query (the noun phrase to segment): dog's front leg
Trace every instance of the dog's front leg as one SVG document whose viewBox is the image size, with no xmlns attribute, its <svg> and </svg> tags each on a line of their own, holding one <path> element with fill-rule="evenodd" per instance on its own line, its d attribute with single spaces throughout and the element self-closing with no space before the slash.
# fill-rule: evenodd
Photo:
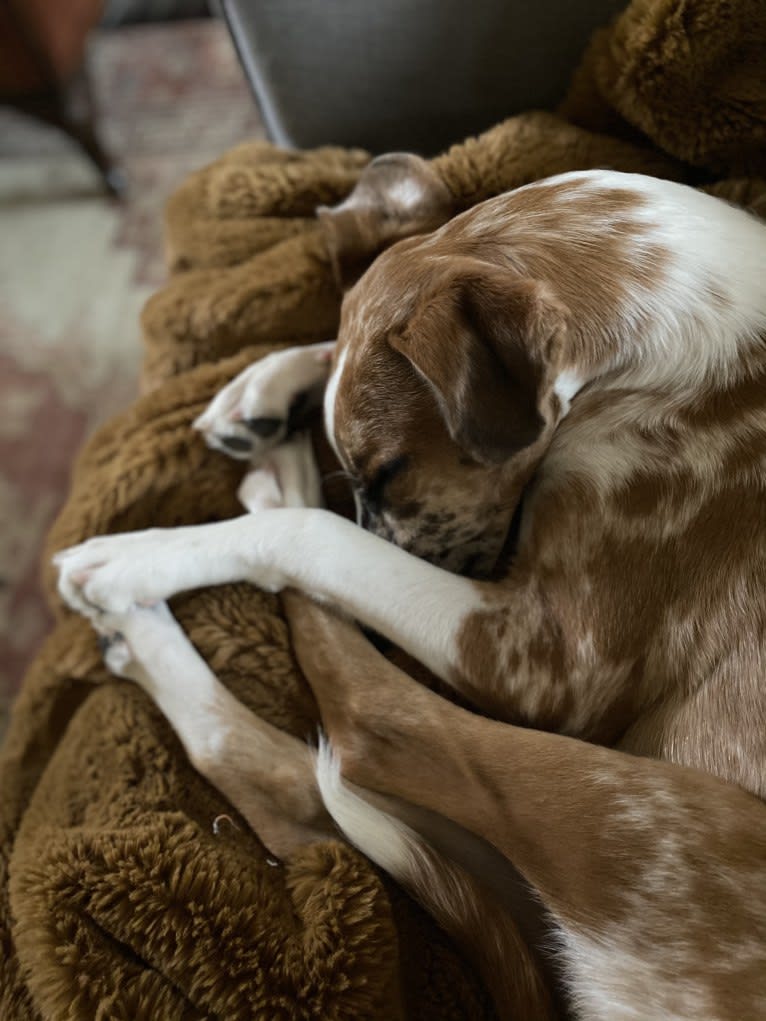
<svg viewBox="0 0 766 1021">
<path fill-rule="evenodd" d="M 458 637 L 466 616 L 483 605 L 482 591 L 473 583 L 426 563 L 337 516 L 320 509 L 288 508 L 261 511 L 225 522 L 174 529 L 157 529 L 93 539 L 57 555 L 60 594 L 72 607 L 96 620 L 101 612 L 124 613 L 136 604 L 152 605 L 186 589 L 246 580 L 274 592 L 290 585 L 329 602 L 394 641 L 439 676 L 460 688 L 463 671 Z"/>
<path fill-rule="evenodd" d="M 259 483 L 259 509 L 254 514 L 220 523 L 175 529 L 158 529 L 93 539 L 58 555 L 61 596 L 76 610 L 97 620 L 100 612 L 123 613 L 136 604 L 151 605 L 187 589 L 245 580 L 274 592 L 292 586 L 334 606 L 389 639 L 476 704 L 501 717 L 582 732 L 590 719 L 585 697 L 574 703 L 566 678 L 555 683 L 544 654 L 560 658 L 561 631 L 538 584 L 529 583 L 518 570 L 502 587 L 474 582 L 434 566 L 331 513 L 308 506 L 279 507 L 286 479 L 275 480 L 273 503 L 264 498 L 264 477 L 270 472 L 307 474 L 301 457 L 280 457 L 287 445 L 271 451 Z M 570 721 L 563 713 L 574 705 L 578 717 Z M 604 699 L 595 698 L 595 709 L 603 711 Z M 298 492 L 303 485 L 297 476 L 292 489 Z M 246 480 L 240 495 L 247 504 Z"/>
<path fill-rule="evenodd" d="M 123 613 L 133 605 L 161 602 L 184 590 L 244 580 L 274 592 L 291 586 L 330 604 L 389 639 L 477 705 L 500 717 L 578 733 L 586 732 L 591 719 L 605 707 L 600 691 L 574 702 L 575 691 L 566 678 L 555 680 L 549 661 L 559 654 L 562 630 L 547 605 L 541 588 L 520 576 L 502 587 L 475 582 L 431 565 L 328 511 L 302 507 L 264 510 L 225 522 L 174 529 L 160 529 L 96 538 L 56 556 L 60 570 L 59 589 L 66 602 L 81 613 L 96 618 L 102 610 Z"/>
<path fill-rule="evenodd" d="M 149 606 L 133 606 L 120 614 L 94 614 L 94 624 L 103 637 L 106 663 L 115 674 L 136 681 L 159 707 L 173 727 L 194 766 L 229 799 L 272 853 L 282 858 L 310 842 L 335 836 L 335 829 L 323 806 L 314 775 L 314 755 L 305 743 L 262 720 L 239 702 L 221 683 L 191 643 L 164 602 Z M 250 511 L 282 504 L 284 490 L 316 501 L 319 496 L 319 482 L 307 436 L 286 445 L 272 458 L 281 476 L 278 480 L 272 467 L 253 472 L 245 478 L 240 495 Z"/>
</svg>

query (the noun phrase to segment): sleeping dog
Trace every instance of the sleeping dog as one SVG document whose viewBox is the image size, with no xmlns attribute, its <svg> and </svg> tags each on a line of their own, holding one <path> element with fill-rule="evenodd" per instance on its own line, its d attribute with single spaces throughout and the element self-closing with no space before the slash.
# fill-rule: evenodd
<svg viewBox="0 0 766 1021">
<path fill-rule="evenodd" d="M 345 297 L 337 342 L 277 352 L 249 368 L 218 395 L 196 424 L 211 445 L 254 462 L 240 495 L 254 513 L 222 523 L 97 538 L 58 555 L 61 595 L 114 640 L 107 658 L 114 670 L 139 681 L 168 715 L 196 766 L 229 797 L 277 855 L 332 832 L 332 820 L 366 853 L 409 887 L 474 957 L 503 1016 L 518 1017 L 752 1019 L 766 1017 L 766 470 L 766 226 L 738 209 L 679 184 L 596 170 L 563 175 L 490 199 L 430 234 L 400 241 L 379 258 Z M 318 699 L 329 742 L 318 754 L 249 714 L 216 682 L 162 602 L 180 590 L 237 580 L 285 593 L 297 654 Z M 296 405 L 322 402 L 327 436 L 354 490 L 358 525 L 322 510 L 311 449 L 290 427 Z M 347 618 L 373 629 L 417 659 L 485 715 L 474 715 L 429 692 L 381 657 Z M 542 906 L 544 936 L 535 931 L 534 904 Z M 343 662 L 330 654 L 343 641 Z"/>
</svg>

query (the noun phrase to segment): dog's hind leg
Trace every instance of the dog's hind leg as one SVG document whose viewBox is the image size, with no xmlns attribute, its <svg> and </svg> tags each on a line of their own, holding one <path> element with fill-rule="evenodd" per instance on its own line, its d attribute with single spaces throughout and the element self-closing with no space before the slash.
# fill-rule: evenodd
<svg viewBox="0 0 766 1021">
<path fill-rule="evenodd" d="M 344 655 L 316 668 L 315 650 L 327 625 L 325 611 L 318 607 L 293 637 L 298 657 L 309 674 L 340 763 L 341 775 L 326 754 L 320 760 L 320 782 L 328 809 L 353 842 L 392 872 L 409 867 L 410 848 L 381 817 L 376 821 L 369 806 L 359 805 L 345 780 L 439 814 L 494 845 L 526 879 L 555 923 L 558 934 L 556 952 L 566 974 L 576 1017 L 594 1019 L 755 1021 L 766 1016 L 766 808 L 756 798 L 705 773 L 596 746 L 565 737 L 494 722 L 460 709 L 410 679 L 373 651 L 356 627 L 339 620 L 332 625 L 334 640 L 343 643 Z M 365 670 L 354 669 L 364 655 Z"/>
<path fill-rule="evenodd" d="M 539 933 L 527 924 L 518 925 L 520 911 L 534 920 L 538 913 L 518 887 L 525 886 L 500 857 L 482 841 L 431 814 L 422 812 L 416 805 L 356 787 L 351 797 L 354 821 L 348 835 L 427 909 L 458 945 L 482 977 L 493 998 L 498 1018 L 523 1018 L 527 1021 L 549 1021 L 556 1016 L 551 974 L 545 974 L 530 947 Z M 302 667 L 319 701 L 323 724 L 330 737 L 345 733 L 349 700 L 354 698 L 346 679 L 362 674 L 369 679 L 364 691 L 377 684 L 379 656 L 356 627 L 294 590 L 283 593 L 283 603 Z M 341 828 L 345 825 L 330 779 L 322 791 Z M 351 645 L 346 644 L 349 633 L 355 637 Z M 360 827 L 366 839 L 360 839 Z"/>
<path fill-rule="evenodd" d="M 249 938 L 256 944 L 255 955 L 265 962 L 295 958 L 287 1012 L 292 1008 L 304 1016 L 315 1016 L 316 975 L 329 966 L 343 948 L 350 945 L 354 961 L 371 957 L 381 968 L 371 985 L 358 986 L 351 980 L 344 1001 L 344 1017 L 383 1017 L 395 1021 L 405 1018 L 396 970 L 396 946 L 381 941 L 376 915 L 387 912 L 384 893 L 372 875 L 348 891 L 348 897 L 322 899 L 322 889 L 330 888 L 340 856 L 349 854 L 336 844 L 343 841 L 323 805 L 315 777 L 314 752 L 303 742 L 266 723 L 239 703 L 213 675 L 163 603 L 150 608 L 136 608 L 118 619 L 104 620 L 107 663 L 114 671 L 139 683 L 165 714 L 196 768 L 224 795 L 255 832 L 270 855 L 285 863 L 275 878 L 274 891 L 288 911 L 288 923 L 278 931 L 269 929 L 269 908 L 262 924 L 233 930 L 236 939 Z M 336 941 L 331 937 L 340 929 L 352 935 Z M 160 966 L 147 948 L 149 966 Z M 210 820 L 213 832 L 218 833 L 218 817 Z M 252 875 L 256 877 L 260 870 L 256 855 Z M 201 992 L 201 1005 L 213 1008 Z M 327 883 L 316 882 L 326 873 Z"/>
<path fill-rule="evenodd" d="M 240 703 L 213 674 L 164 603 L 150 607 L 138 607 L 122 615 L 103 618 L 97 626 L 103 635 L 106 663 L 114 673 L 136 681 L 157 704 L 174 729 L 194 766 L 229 800 L 275 856 L 283 858 L 308 842 L 337 835 L 319 795 L 314 774 L 314 752 L 302 741 L 265 722 Z"/>
<path fill-rule="evenodd" d="M 323 806 L 314 775 L 314 754 L 305 743 L 268 724 L 245 707 L 223 686 L 200 656 L 164 602 L 148 606 L 136 606 L 121 614 L 93 614 L 91 619 L 104 638 L 106 663 L 115 674 L 135 680 L 152 698 L 170 722 L 195 768 L 229 799 L 272 853 L 283 858 L 304 844 L 336 835 L 335 829 Z M 280 454 L 272 454 L 272 466 L 249 473 L 241 484 L 240 499 L 250 511 L 281 504 L 286 490 L 296 499 L 301 494 L 318 501 L 320 484 L 307 434 L 295 438 Z"/>
</svg>

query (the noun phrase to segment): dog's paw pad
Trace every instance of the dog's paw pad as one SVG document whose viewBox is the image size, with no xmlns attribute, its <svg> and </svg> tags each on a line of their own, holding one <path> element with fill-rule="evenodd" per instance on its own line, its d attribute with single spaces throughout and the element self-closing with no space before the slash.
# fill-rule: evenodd
<svg viewBox="0 0 766 1021">
<path fill-rule="evenodd" d="M 244 458 L 249 459 L 253 454 L 255 445 L 251 437 L 247 436 L 226 434 L 206 433 L 205 438 L 209 446 L 214 449 L 219 449 L 235 458 Z"/>
<path fill-rule="evenodd" d="M 283 419 L 275 417 L 260 417 L 258 418 L 248 418 L 244 423 L 247 429 L 256 436 L 262 439 L 266 439 L 274 437 L 279 431 L 286 429 L 286 424 Z"/>
<path fill-rule="evenodd" d="M 105 664 L 112 674 L 122 677 L 131 678 L 131 667 L 135 666 L 133 655 L 125 636 L 119 631 L 98 634 L 98 644 Z"/>
</svg>

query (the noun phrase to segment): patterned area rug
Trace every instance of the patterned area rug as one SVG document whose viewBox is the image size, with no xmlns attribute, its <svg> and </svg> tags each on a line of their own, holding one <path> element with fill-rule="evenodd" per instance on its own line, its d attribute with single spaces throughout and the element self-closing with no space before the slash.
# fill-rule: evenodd
<svg viewBox="0 0 766 1021">
<path fill-rule="evenodd" d="M 24 670 L 51 623 L 38 586 L 39 553 L 44 534 L 65 496 L 72 459 L 88 433 L 106 418 L 123 408 L 136 392 L 140 355 L 138 316 L 146 297 L 162 282 L 161 211 L 165 197 L 186 174 L 242 140 L 265 135 L 224 25 L 214 20 L 127 28 L 97 33 L 91 42 L 90 59 L 105 141 L 128 177 L 128 198 L 119 204 L 100 196 L 97 175 L 62 135 L 2 109 L 0 115 L 0 484 L 0 736 Z"/>
</svg>

